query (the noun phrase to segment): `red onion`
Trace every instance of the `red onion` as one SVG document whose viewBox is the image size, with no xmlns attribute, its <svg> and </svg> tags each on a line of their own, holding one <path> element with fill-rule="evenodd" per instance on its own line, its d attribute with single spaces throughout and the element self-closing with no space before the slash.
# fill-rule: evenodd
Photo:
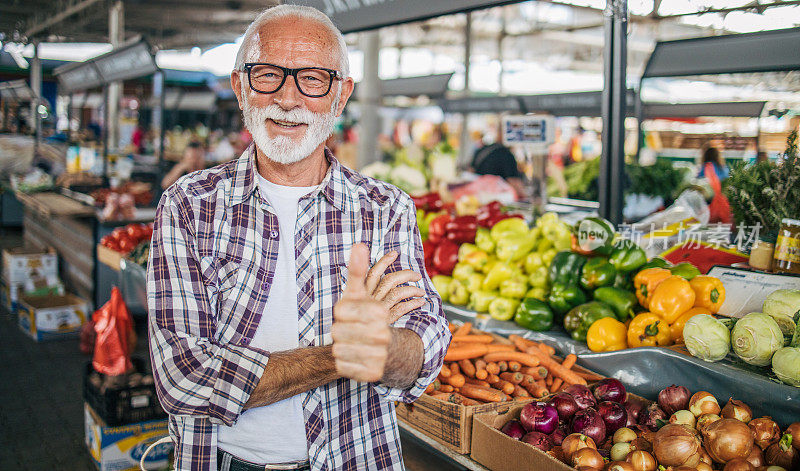
<svg viewBox="0 0 800 471">
<path fill-rule="evenodd" d="M 563 439 L 569 434 L 569 432 L 565 424 L 561 423 L 556 429 L 550 436 L 553 441 L 554 445 L 559 446 L 563 443 Z"/>
<path fill-rule="evenodd" d="M 545 452 L 549 451 L 554 445 L 552 439 L 548 435 L 536 431 L 532 431 L 523 436 L 521 440 L 522 441 L 531 445 Z"/>
<path fill-rule="evenodd" d="M 609 401 L 623 403 L 626 399 L 626 390 L 623 384 L 618 380 L 614 378 L 606 378 L 601 380 L 594 386 L 593 391 L 594 395 L 598 401 Z"/>
<path fill-rule="evenodd" d="M 670 416 L 677 411 L 680 410 L 688 409 L 691 395 L 689 390 L 683 386 L 678 386 L 673 384 L 673 385 L 663 389 L 658 395 L 658 404 L 663 409 L 667 416 Z"/>
<path fill-rule="evenodd" d="M 592 408 L 588 408 L 578 412 L 573 417 L 571 425 L 571 429 L 573 433 L 581 433 L 593 439 L 595 443 L 603 443 L 606 436 L 606 430 L 605 423 L 596 410 Z"/>
<path fill-rule="evenodd" d="M 638 424 L 638 420 L 641 412 L 645 409 L 645 405 L 643 401 L 634 397 L 629 397 L 625 404 L 624 403 L 627 413 L 627 419 L 626 426 L 630 428 Z"/>
<path fill-rule="evenodd" d="M 596 406 L 596 400 L 590 389 L 586 385 L 574 384 L 566 388 L 565 392 L 571 394 L 580 409 L 584 409 Z"/>
<path fill-rule="evenodd" d="M 653 403 L 644 411 L 639 415 L 639 424 L 646 427 L 650 430 L 657 431 L 662 425 L 668 421 L 668 417 L 662 409 L 655 403 Z"/>
<path fill-rule="evenodd" d="M 522 425 L 519 420 L 511 420 L 504 425 L 501 429 L 501 432 L 517 440 L 519 440 L 525 435 L 526 431 Z"/>
<path fill-rule="evenodd" d="M 561 420 L 569 420 L 577 411 L 581 409 L 578 405 L 575 399 L 571 394 L 565 392 L 561 392 L 556 394 L 550 399 L 549 403 L 555 407 Z"/>
<path fill-rule="evenodd" d="M 555 407 L 545 403 L 535 402 L 531 402 L 524 406 L 520 414 L 520 421 L 527 431 L 535 431 L 547 434 L 551 433 L 556 429 L 559 419 L 558 413 Z"/>
<path fill-rule="evenodd" d="M 605 424 L 607 433 L 612 434 L 618 429 L 627 425 L 627 410 L 618 402 L 605 401 L 598 404 L 598 412 Z"/>
</svg>

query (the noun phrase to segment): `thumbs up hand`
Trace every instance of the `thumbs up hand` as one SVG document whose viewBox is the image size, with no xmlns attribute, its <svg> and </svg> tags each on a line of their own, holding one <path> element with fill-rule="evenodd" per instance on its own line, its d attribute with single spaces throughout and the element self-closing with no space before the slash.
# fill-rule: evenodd
<svg viewBox="0 0 800 471">
<path fill-rule="evenodd" d="M 374 298 L 368 290 L 367 277 L 369 266 L 369 252 L 364 244 L 360 243 L 353 246 L 349 263 L 347 284 L 341 298 L 334 307 L 334 318 L 331 330 L 333 340 L 332 353 L 334 357 L 337 371 L 340 375 L 357 381 L 372 382 L 380 380 L 383 376 L 388 356 L 388 349 L 391 342 L 392 333 L 387 321 L 390 312 L 385 305 Z"/>
</svg>

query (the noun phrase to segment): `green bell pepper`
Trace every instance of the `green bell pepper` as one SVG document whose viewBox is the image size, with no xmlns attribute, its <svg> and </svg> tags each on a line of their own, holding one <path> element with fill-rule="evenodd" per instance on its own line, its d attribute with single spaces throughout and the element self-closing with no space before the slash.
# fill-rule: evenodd
<svg viewBox="0 0 800 471">
<path fill-rule="evenodd" d="M 500 283 L 500 295 L 507 298 L 522 299 L 527 291 L 527 283 L 522 279 L 514 277 Z"/>
<path fill-rule="evenodd" d="M 613 287 L 632 292 L 635 291 L 633 280 L 630 274 L 623 273 L 618 271 L 614 282 Z"/>
<path fill-rule="evenodd" d="M 676 275 L 681 277 L 688 281 L 701 274 L 700 270 L 692 264 L 688 262 L 682 262 L 668 268 L 673 275 Z"/>
<path fill-rule="evenodd" d="M 488 312 L 490 303 L 499 296 L 498 291 L 491 291 L 479 290 L 471 293 L 469 302 L 467 306 L 468 308 L 477 312 Z"/>
<path fill-rule="evenodd" d="M 635 316 L 635 308 L 638 302 L 637 298 L 632 292 L 613 287 L 601 287 L 594 291 L 594 300 L 604 303 L 611 307 L 616 315 L 617 319 L 621 322 L 625 322 L 626 320 Z"/>
<path fill-rule="evenodd" d="M 544 266 L 540 266 L 528 276 L 528 282 L 531 287 L 540 288 L 547 288 L 548 284 L 548 271 Z"/>
<path fill-rule="evenodd" d="M 552 287 L 548 297 L 548 303 L 555 313 L 562 315 L 571 309 L 581 304 L 586 302 L 586 297 L 584 293 L 578 286 L 555 283 Z"/>
<path fill-rule="evenodd" d="M 520 300 L 501 297 L 498 297 L 489 304 L 489 313 L 492 318 L 499 320 L 509 320 L 513 318 L 518 306 L 520 305 Z"/>
<path fill-rule="evenodd" d="M 593 301 L 575 307 L 568 312 L 564 318 L 564 327 L 574 340 L 585 342 L 588 330 L 595 321 L 607 317 L 616 317 L 612 308 L 601 302 Z"/>
<path fill-rule="evenodd" d="M 575 244 L 573 250 L 582 254 L 590 255 L 609 255 L 612 251 L 614 246 L 613 243 L 616 233 L 613 225 L 608 221 L 599 217 L 588 217 L 580 221 L 575 228 Z"/>
<path fill-rule="evenodd" d="M 546 303 L 537 299 L 531 298 L 525 298 L 518 307 L 513 320 L 520 326 L 533 331 L 543 331 L 552 330 L 554 323 L 554 318 L 553 313 Z"/>
<path fill-rule="evenodd" d="M 615 278 L 617 273 L 615 267 L 603 257 L 593 257 L 585 263 L 581 272 L 580 282 L 582 287 L 587 290 L 592 290 L 604 286 L 609 286 L 614 284 Z"/>
<path fill-rule="evenodd" d="M 487 290 L 494 290 L 498 288 L 502 282 L 512 277 L 515 273 L 514 268 L 509 264 L 498 260 L 487 273 L 482 285 L 482 289 Z"/>
<path fill-rule="evenodd" d="M 660 257 L 655 257 L 648 261 L 636 270 L 638 272 L 648 268 L 660 268 L 669 269 L 672 265 L 670 262 Z"/>
<path fill-rule="evenodd" d="M 615 267 L 618 272 L 628 273 L 636 270 L 647 262 L 647 257 L 645 251 L 638 245 L 632 241 L 628 240 L 620 240 L 615 244 L 608 261 Z"/>
<path fill-rule="evenodd" d="M 454 305 L 466 305 L 469 299 L 469 292 L 465 284 L 458 280 L 453 280 L 448 287 L 448 294 L 449 302 Z"/>
<path fill-rule="evenodd" d="M 551 285 L 559 284 L 570 285 L 577 285 L 580 280 L 581 270 L 587 259 L 581 255 L 573 253 L 569 251 L 564 251 L 556 254 L 552 260 L 549 267 L 549 273 L 548 278 Z"/>
<path fill-rule="evenodd" d="M 490 230 L 486 228 L 479 227 L 476 234 L 475 241 L 475 245 L 480 249 L 489 254 L 493 253 L 496 245 L 490 234 Z"/>
<path fill-rule="evenodd" d="M 450 284 L 453 280 L 452 277 L 444 275 L 435 275 L 431 280 L 435 288 L 442 299 L 443 302 L 448 302 L 449 298 L 448 288 Z"/>
</svg>

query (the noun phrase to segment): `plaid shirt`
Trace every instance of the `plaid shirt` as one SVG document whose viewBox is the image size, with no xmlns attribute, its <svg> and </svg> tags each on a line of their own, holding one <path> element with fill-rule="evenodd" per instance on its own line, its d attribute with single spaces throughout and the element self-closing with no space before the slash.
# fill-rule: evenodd
<svg viewBox="0 0 800 471">
<path fill-rule="evenodd" d="M 268 363 L 270 352 L 248 347 L 262 315 L 276 267 L 279 233 L 275 214 L 257 189 L 252 145 L 240 158 L 214 168 L 186 175 L 163 194 L 156 216 L 147 275 L 151 359 L 160 403 L 169 414 L 169 430 L 175 444 L 176 470 L 216 470 L 218 424 L 234 424 Z M 369 246 L 372 264 L 391 249 L 401 254 L 388 271 L 410 269 L 424 276 L 417 284 L 427 292 L 427 304 L 395 321 L 394 326 L 412 330 L 422 338 L 425 359 L 418 380 L 407 390 L 341 379 L 301 394 L 311 469 L 316 470 L 403 469 L 393 401 L 413 402 L 436 377 L 451 337 L 441 310 L 441 301 L 424 270 L 424 257 L 412 200 L 397 188 L 360 175 L 344 167 L 326 150 L 330 167 L 322 184 L 299 201 L 295 240 L 299 318 L 299 346 L 331 345 L 332 312 L 346 281 L 346 266 L 353 243 L 364 242 Z"/>
</svg>

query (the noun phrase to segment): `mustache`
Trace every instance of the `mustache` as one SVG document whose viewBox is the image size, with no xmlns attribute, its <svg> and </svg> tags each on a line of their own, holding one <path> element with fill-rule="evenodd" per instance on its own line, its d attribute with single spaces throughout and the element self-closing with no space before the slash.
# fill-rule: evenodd
<svg viewBox="0 0 800 471">
<path fill-rule="evenodd" d="M 251 107 L 247 112 L 255 113 L 260 120 L 264 120 L 271 119 L 309 125 L 323 113 L 314 113 L 307 109 L 296 108 L 291 110 L 284 110 L 274 103 L 263 107 Z"/>
</svg>

